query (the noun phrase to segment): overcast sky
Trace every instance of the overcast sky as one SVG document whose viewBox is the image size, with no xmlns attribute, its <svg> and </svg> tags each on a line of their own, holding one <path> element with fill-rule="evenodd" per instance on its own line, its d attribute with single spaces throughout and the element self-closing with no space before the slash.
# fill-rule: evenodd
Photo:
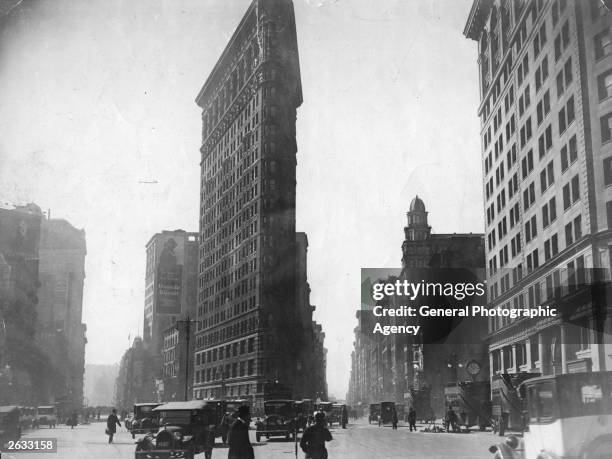
<svg viewBox="0 0 612 459">
<path fill-rule="evenodd" d="M 128 337 L 141 333 L 144 299 L 145 244 L 153 234 L 163 229 L 198 230 L 200 113 L 194 99 L 247 8 L 250 0 L 87 0 L 24 0 L 0 26 L 0 202 L 17 204 L 33 202 L 86 231 L 88 247 L 83 320 L 88 325 L 87 363 L 116 363 L 128 345 Z M 298 114 L 297 230 L 307 232 L 309 240 L 308 268 L 316 319 L 323 324 L 328 351 L 328 381 L 330 392 L 343 399 L 347 388 L 362 267 L 400 267 L 405 212 L 416 193 L 424 199 L 434 232 L 483 232 L 483 217 L 478 116 L 477 45 L 461 35 L 472 0 L 418 1 L 396 0 L 294 0 L 304 100 Z"/>
</svg>

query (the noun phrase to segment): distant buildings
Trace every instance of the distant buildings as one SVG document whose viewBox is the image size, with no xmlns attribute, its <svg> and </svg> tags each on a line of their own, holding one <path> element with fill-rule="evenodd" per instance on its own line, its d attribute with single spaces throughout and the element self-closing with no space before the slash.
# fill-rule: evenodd
<svg viewBox="0 0 612 459">
<path fill-rule="evenodd" d="M 115 383 L 115 389 L 114 404 L 117 409 L 128 412 L 132 410 L 134 403 L 147 402 L 154 402 L 159 400 L 158 387 L 157 383 L 159 372 L 159 367 L 155 364 L 158 360 L 154 356 L 150 347 L 146 346 L 141 338 L 138 337 L 134 339 L 131 347 L 127 349 L 122 357 L 119 367 L 119 371 Z"/>
<path fill-rule="evenodd" d="M 489 320 L 489 355 L 492 375 L 523 373 L 551 374 L 612 369 L 612 352 L 603 337 L 612 332 L 612 319 L 609 302 L 592 295 L 591 283 L 610 278 L 612 233 L 612 15 L 602 1 L 489 1 L 475 0 L 463 34 L 478 43 L 478 63 L 481 101 L 478 110 L 481 123 L 483 178 L 485 201 L 487 280 L 491 308 L 555 306 L 563 310 L 563 318 L 521 319 L 497 318 Z"/>
<path fill-rule="evenodd" d="M 301 83 L 293 6 L 291 0 L 253 0 L 247 11 L 197 97 L 196 102 L 202 110 L 200 245 L 194 397 L 249 397 L 258 405 L 266 395 L 266 385 L 278 382 L 291 390 L 292 396 L 314 398 L 318 389 L 323 390 L 323 381 L 308 387 L 300 380 L 307 370 L 317 364 L 309 354 L 311 349 L 322 354 L 321 345 L 324 335 L 312 321 L 312 309 L 308 303 L 304 273 L 298 274 L 297 260 L 304 251 L 305 240 L 295 235 L 296 142 L 295 131 L 296 110 L 302 103 Z M 320 380 L 321 369 L 314 372 Z"/>
<path fill-rule="evenodd" d="M 347 401 L 351 405 L 375 403 L 385 400 L 411 404 L 412 391 L 427 388 L 431 396 L 431 404 L 437 417 L 444 415 L 444 389 L 446 385 L 475 379 L 465 371 L 469 362 L 477 362 L 481 369 L 476 379 L 486 379 L 488 375 L 488 362 L 484 340 L 486 336 L 486 324 L 470 319 L 469 327 L 459 328 L 455 327 L 447 339 L 440 344 L 432 344 L 420 335 L 391 334 L 387 336 L 372 333 L 375 321 L 371 311 L 361 310 L 357 312 L 358 324 L 355 330 L 354 350 L 351 356 L 351 371 Z M 461 268 L 477 277 L 484 268 L 484 244 L 482 234 L 432 234 L 428 221 L 426 207 L 418 196 L 412 200 L 407 216 L 408 224 L 404 229 L 405 239 L 402 245 L 402 270 L 399 278 L 381 279 L 387 281 L 406 279 L 419 282 L 427 273 L 424 268 Z M 409 319 L 402 318 L 392 324 L 412 324 Z"/>
<path fill-rule="evenodd" d="M 195 321 L 180 320 L 162 332 L 162 353 L 161 357 L 163 390 L 160 390 L 163 400 L 192 400 L 192 395 L 194 368 L 194 325 Z"/>
<path fill-rule="evenodd" d="M 125 352 L 120 365 L 115 387 L 115 402 L 124 409 L 130 409 L 134 403 L 153 401 L 184 400 L 186 383 L 190 388 L 193 372 L 186 363 L 193 360 L 193 339 L 187 344 L 187 330 L 191 330 L 188 337 L 192 338 L 196 312 L 197 277 L 199 240 L 198 234 L 179 230 L 169 231 L 165 230 L 154 235 L 146 245 L 145 301 L 144 308 L 143 337 L 135 339 L 131 347 Z M 187 399 L 191 399 L 191 393 L 189 389 Z"/>
</svg>

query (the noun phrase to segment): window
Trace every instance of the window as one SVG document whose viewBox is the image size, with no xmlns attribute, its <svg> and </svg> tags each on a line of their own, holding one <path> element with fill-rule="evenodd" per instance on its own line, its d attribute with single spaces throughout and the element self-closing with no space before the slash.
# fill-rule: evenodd
<svg viewBox="0 0 612 459">
<path fill-rule="evenodd" d="M 531 117 L 529 117 L 521 129 L 520 132 L 521 148 L 523 148 L 532 135 Z"/>
<path fill-rule="evenodd" d="M 523 206 L 525 210 L 529 208 L 535 201 L 535 183 L 533 182 L 525 189 L 523 197 Z"/>
<path fill-rule="evenodd" d="M 533 170 L 534 166 L 533 161 L 533 152 L 531 149 L 527 154 L 522 160 L 522 178 L 525 179 L 529 173 Z"/>
<path fill-rule="evenodd" d="M 606 142 L 612 139 L 612 111 L 604 116 L 600 119 L 601 135 L 602 142 Z"/>
<path fill-rule="evenodd" d="M 533 215 L 525 224 L 525 240 L 528 244 L 529 241 L 537 236 L 537 219 L 535 215 Z"/>
<path fill-rule="evenodd" d="M 606 204 L 607 221 L 608 229 L 612 229 L 612 201 L 608 201 Z"/>
<path fill-rule="evenodd" d="M 554 183 L 554 164 L 551 160 L 546 167 L 541 170 L 540 177 L 541 191 L 542 193 L 550 186 Z"/>
<path fill-rule="evenodd" d="M 595 55 L 596 59 L 602 58 L 608 55 L 612 52 L 612 39 L 610 29 L 606 29 L 606 30 L 602 32 L 594 37 L 595 45 Z"/>
<path fill-rule="evenodd" d="M 579 178 L 577 174 L 572 178 L 571 182 L 566 184 L 563 188 L 563 192 L 564 210 L 566 210 L 574 203 L 580 199 Z"/>
<path fill-rule="evenodd" d="M 552 197 L 542 208 L 542 220 L 544 229 L 551 223 L 555 221 L 557 217 L 556 208 L 556 197 Z"/>
<path fill-rule="evenodd" d="M 579 215 L 574 219 L 573 223 L 574 227 L 574 232 L 575 240 L 579 240 L 582 236 L 582 228 L 581 215 Z"/>
<path fill-rule="evenodd" d="M 545 261 L 547 261 L 558 254 L 558 237 L 555 233 L 552 237 L 545 241 L 544 248 L 544 252 Z"/>
<path fill-rule="evenodd" d="M 542 159 L 548 151 L 552 146 L 552 129 L 550 124 L 546 129 L 544 133 L 542 133 L 538 141 L 539 155 L 539 159 Z"/>
<path fill-rule="evenodd" d="M 603 166 L 604 182 L 606 186 L 612 185 L 612 157 L 608 157 L 603 160 Z"/>
<path fill-rule="evenodd" d="M 513 258 L 521 252 L 521 243 L 520 234 L 519 232 L 516 236 L 511 239 L 511 252 Z"/>
<path fill-rule="evenodd" d="M 565 229 L 566 247 L 569 247 L 573 242 L 574 241 L 573 236 L 572 222 L 571 222 L 567 224 L 566 223 Z"/>
<path fill-rule="evenodd" d="M 612 70 L 609 70 L 598 76 L 598 95 L 600 100 L 603 100 L 611 96 L 612 96 Z"/>
<path fill-rule="evenodd" d="M 510 228 L 513 228 L 518 221 L 519 221 L 520 205 L 517 201 L 514 206 L 511 208 L 509 213 L 510 219 Z"/>
<path fill-rule="evenodd" d="M 561 108 L 558 115 L 559 123 L 559 133 L 563 133 L 567 127 L 574 121 L 575 117 L 574 97 L 573 96 L 568 99 L 565 107 Z"/>
<path fill-rule="evenodd" d="M 577 142 L 576 135 L 573 135 L 570 139 L 567 145 L 563 146 L 560 153 L 561 159 L 561 165 L 562 171 L 566 171 L 570 164 L 577 160 Z"/>
<path fill-rule="evenodd" d="M 556 78 L 557 96 L 559 98 L 569 86 L 573 80 L 572 62 L 571 55 L 567 60 L 562 69 L 558 73 Z"/>
<path fill-rule="evenodd" d="M 536 92 L 540 89 L 542 85 L 547 78 L 549 73 L 548 68 L 548 60 L 545 56 L 542 61 L 540 66 L 536 70 L 535 76 Z"/>
<path fill-rule="evenodd" d="M 550 92 L 547 90 L 540 101 L 537 105 L 537 124 L 540 125 L 544 119 L 546 115 L 550 112 Z"/>
</svg>

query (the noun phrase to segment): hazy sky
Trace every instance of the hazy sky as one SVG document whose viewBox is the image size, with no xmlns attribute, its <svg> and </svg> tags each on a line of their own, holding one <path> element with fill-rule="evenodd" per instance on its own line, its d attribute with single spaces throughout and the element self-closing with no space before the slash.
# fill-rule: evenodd
<svg viewBox="0 0 612 459">
<path fill-rule="evenodd" d="M 24 0 L 0 26 L 0 202 L 15 203 L 35 202 L 57 218 L 64 218 L 87 232 L 87 247 L 84 319 L 88 326 L 87 363 L 113 363 L 119 360 L 131 337 L 141 333 L 144 298 L 145 244 L 153 234 L 163 229 L 198 230 L 200 113 L 194 99 L 249 4 L 250 0 L 88 0 Z M 343 398 L 347 390 L 356 310 L 359 306 L 360 267 L 400 267 L 405 214 L 415 193 L 424 198 L 434 232 L 483 232 L 479 129 L 477 116 L 478 88 L 476 44 L 461 35 L 472 0 L 418 1 L 396 0 L 294 0 L 304 102 L 298 113 L 297 229 L 309 233 L 308 268 L 316 319 L 323 324 L 328 351 L 329 392 Z"/>
</svg>

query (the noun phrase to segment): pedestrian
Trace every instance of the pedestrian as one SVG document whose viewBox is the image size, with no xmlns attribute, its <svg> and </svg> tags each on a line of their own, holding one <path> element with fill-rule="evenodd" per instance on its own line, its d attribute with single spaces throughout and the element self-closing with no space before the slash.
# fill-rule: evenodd
<svg viewBox="0 0 612 459">
<path fill-rule="evenodd" d="M 397 412 L 394 408 L 392 415 L 392 428 L 393 430 L 397 430 L 398 419 Z"/>
<path fill-rule="evenodd" d="M 315 423 L 304 431 L 300 444 L 301 449 L 305 452 L 306 459 L 327 459 L 328 455 L 325 445 L 325 443 L 332 440 L 331 432 L 325 426 L 325 412 L 317 412 L 314 417 Z"/>
<path fill-rule="evenodd" d="M 221 436 L 223 445 L 227 444 L 227 439 L 229 430 L 233 422 L 233 418 L 231 417 L 229 412 L 225 412 L 225 413 L 221 421 Z"/>
<path fill-rule="evenodd" d="M 117 416 L 117 410 L 113 408 L 112 413 L 108 416 L 107 421 L 107 425 L 106 432 L 109 437 L 108 443 L 112 443 L 114 434 L 116 433 L 116 425 L 119 425 L 121 428 L 121 424 Z"/>
<path fill-rule="evenodd" d="M 100 415 L 101 413 L 99 409 L 97 412 L 97 421 L 100 421 Z"/>
<path fill-rule="evenodd" d="M 457 415 L 450 405 L 446 414 L 446 431 L 449 433 L 451 429 L 454 433 L 457 429 Z"/>
<path fill-rule="evenodd" d="M 71 429 L 75 429 L 74 428 L 78 423 L 78 415 L 76 411 L 73 411 L 72 415 L 69 421 L 71 426 Z"/>
<path fill-rule="evenodd" d="M 213 424 L 211 425 L 205 425 L 204 432 L 204 442 L 203 448 L 205 455 L 205 459 L 212 459 L 212 452 L 214 447 L 215 439 L 215 427 L 217 427 Z"/>
<path fill-rule="evenodd" d="M 346 429 L 346 426 L 348 422 L 348 414 L 347 407 L 344 405 L 343 404 L 341 415 L 341 425 L 343 429 Z"/>
<path fill-rule="evenodd" d="M 413 407 L 412 406 L 409 408 L 408 419 L 410 431 L 410 432 L 415 431 L 416 431 L 416 413 Z"/>
<path fill-rule="evenodd" d="M 249 438 L 250 409 L 247 405 L 243 405 L 238 408 L 238 416 L 230 428 L 228 435 L 229 450 L 228 455 L 228 459 L 254 459 L 254 451 Z"/>
</svg>

